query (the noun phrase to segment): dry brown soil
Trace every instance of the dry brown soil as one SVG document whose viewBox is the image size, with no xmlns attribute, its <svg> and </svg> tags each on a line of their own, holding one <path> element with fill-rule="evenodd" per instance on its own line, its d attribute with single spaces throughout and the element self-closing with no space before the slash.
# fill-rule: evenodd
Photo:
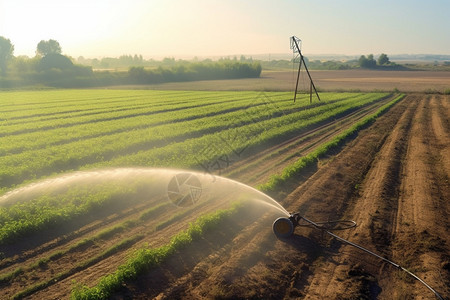
<svg viewBox="0 0 450 300">
<path fill-rule="evenodd" d="M 409 94 L 368 128 L 363 130 L 338 153 L 320 161 L 317 168 L 313 168 L 295 178 L 273 196 L 290 211 L 295 211 L 314 221 L 352 219 L 359 224 L 356 228 L 335 233 L 365 247 L 405 267 L 423 279 L 444 297 L 450 297 L 449 199 L 450 195 L 450 95 Z M 433 295 L 426 287 L 394 267 L 355 248 L 338 241 L 316 229 L 297 227 L 293 237 L 286 240 L 277 239 L 270 229 L 275 215 L 255 207 L 253 212 L 235 216 L 234 221 L 212 232 L 131 283 L 127 283 L 114 295 L 114 299 L 296 299 L 434 299 Z M 1 275 L 23 268 L 11 281 L 0 281 L 0 299 L 7 299 L 30 286 L 42 282 L 47 284 L 27 297 L 31 299 L 63 299 L 69 297 L 74 281 L 89 285 L 95 284 L 101 276 L 113 271 L 125 260 L 129 249 L 139 247 L 145 240 L 146 234 L 154 230 L 154 220 L 150 219 L 101 241 L 89 243 L 77 248 L 70 247 L 103 229 L 126 220 L 136 218 L 149 204 L 144 203 L 116 214 L 102 216 L 80 228 L 55 238 L 41 239 L 13 247 L 0 249 L 6 257 L 0 261 Z M 249 155 L 223 171 L 223 174 L 253 186 L 266 180 L 270 175 L 279 171 L 297 157 L 306 153 L 385 102 L 381 102 L 340 119 L 302 133 L 290 140 Z M 80 267 L 80 263 L 100 254 L 113 245 L 130 237 L 134 238 L 112 255 L 106 255 L 88 266 Z M 169 237 L 182 229 L 182 222 L 173 224 L 156 236 L 155 245 L 166 243 Z M 39 261 L 58 251 L 64 253 L 46 262 Z M 205 212 L 216 208 L 205 206 Z M 195 216 L 187 216 L 188 222 Z"/>
</svg>

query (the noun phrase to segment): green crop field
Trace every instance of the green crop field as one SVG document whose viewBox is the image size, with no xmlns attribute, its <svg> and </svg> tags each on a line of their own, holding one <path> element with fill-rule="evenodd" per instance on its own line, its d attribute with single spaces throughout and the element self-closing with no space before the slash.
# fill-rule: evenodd
<svg viewBox="0 0 450 300">
<path fill-rule="evenodd" d="M 212 172 L 216 166 L 210 163 L 222 158 L 252 153 L 252 149 L 265 144 L 288 138 L 306 128 L 385 97 L 384 93 L 323 93 L 321 102 L 310 103 L 304 98 L 293 104 L 290 94 L 277 92 L 266 93 L 256 92 L 197 92 L 151 91 L 66 90 L 62 91 L 22 92 L 1 92 L 0 126 L 0 186 L 3 192 L 36 179 L 75 170 L 108 167 L 173 167 Z M 113 195 L 122 191 L 108 190 L 85 196 L 82 205 L 74 201 L 80 196 L 69 195 L 57 201 L 45 197 L 18 207 L 2 208 L 0 221 L 2 225 L 0 240 L 5 240 L 31 230 L 38 230 L 51 220 L 69 220 L 74 215 L 82 214 L 99 206 Z"/>
<path fill-rule="evenodd" d="M 215 171 L 212 163 L 221 158 L 252 153 L 252 149 L 265 144 L 288 138 L 304 129 L 378 100 L 387 96 L 383 93 L 323 93 L 321 102 L 310 103 L 304 98 L 294 104 L 289 94 L 277 92 L 268 93 L 248 92 L 204 92 L 71 90 L 73 91 L 1 92 L 2 104 L 0 114 L 1 121 L 0 144 L 0 183 L 3 193 L 23 184 L 39 178 L 80 169 L 84 170 L 105 167 L 175 167 L 209 172 Z M 24 203 L 0 208 L 0 242 L 44 228 L 50 223 L 63 223 L 101 207 L 120 193 L 132 195 L 132 188 L 123 190 L 109 187 L 95 191 L 68 191 L 63 198 L 60 194 L 57 199 L 46 196 Z M 273 177 L 272 181 L 280 181 L 280 177 Z M 270 189 L 270 182 L 264 188 Z M 284 172 L 292 172 L 292 167 Z"/>
<path fill-rule="evenodd" d="M 234 162 L 250 157 L 259 151 L 339 118 L 348 116 L 359 109 L 376 104 L 377 112 L 369 115 L 294 163 L 258 187 L 262 190 L 272 190 L 364 126 L 384 110 L 398 101 L 403 96 L 389 98 L 388 93 L 321 93 L 321 101 L 309 102 L 309 96 L 301 96 L 293 103 L 291 93 L 277 92 L 241 92 L 120 90 L 52 90 L 40 91 L 0 92 L 0 246 L 11 245 L 38 233 L 53 232 L 55 227 L 64 228 L 68 223 L 78 229 L 100 218 L 110 218 L 119 212 L 119 221 L 130 207 L 139 211 L 139 216 L 113 224 L 64 249 L 51 253 L 26 267 L 13 269 L 0 276 L 0 283 L 12 282 L 27 270 L 35 271 L 41 267 L 90 245 L 147 224 L 151 234 L 158 234 L 171 226 L 179 226 L 180 220 L 192 221 L 193 211 L 201 209 L 204 216 L 201 226 L 195 223 L 185 232 L 185 226 L 170 230 L 179 234 L 157 239 L 158 243 L 133 254 L 141 265 L 136 268 L 144 270 L 155 261 L 159 261 L 201 233 L 207 224 L 219 222 L 216 216 L 224 216 L 237 209 L 219 211 L 228 207 L 209 203 L 184 208 L 175 213 L 167 201 L 167 183 L 161 187 L 161 177 L 174 176 L 173 172 L 163 176 L 141 168 L 173 168 L 197 170 L 205 176 L 216 173 Z M 142 232 L 126 237 L 74 267 L 62 271 L 49 279 L 35 284 L 15 295 L 19 298 L 33 293 L 89 267 L 123 249 L 127 249 L 146 237 Z M 136 277 L 135 261 L 131 260 L 119 271 L 101 281 L 99 287 L 90 290 L 83 286 L 74 291 L 76 297 L 86 293 L 107 295 L 124 281 Z M 80 176 L 72 171 L 92 171 Z M 121 168 L 122 175 L 114 174 L 115 168 Z M 145 177 L 134 176 L 139 173 L 152 173 Z M 7 266 L 13 261 L 9 257 L 3 264 Z M 236 201 L 240 196 L 229 196 Z"/>
<path fill-rule="evenodd" d="M 385 93 L 323 93 L 321 102 L 310 104 L 305 98 L 292 103 L 291 94 L 276 92 L 208 92 L 73 90 L 58 91 L 22 92 L 0 92 L 0 188 L 4 191 L 24 182 L 51 175 L 72 170 L 122 166 L 183 167 L 203 170 L 208 163 L 221 156 L 241 152 L 278 139 L 284 139 L 312 125 L 345 113 L 385 97 Z"/>
<path fill-rule="evenodd" d="M 278 92 L 265 93 L 257 92 L 197 92 L 151 91 L 66 90 L 62 91 L 23 92 L 1 92 L 0 126 L 0 188 L 4 192 L 37 179 L 76 170 L 84 170 L 108 167 L 173 167 L 212 172 L 217 168 L 216 161 L 225 157 L 243 157 L 258 147 L 289 138 L 307 128 L 351 111 L 385 97 L 385 93 L 324 93 L 320 102 L 309 103 L 304 97 L 293 103 L 290 94 Z M 0 208 L 0 242 L 46 227 L 48 223 L 68 221 L 78 215 L 84 215 L 91 210 L 101 207 L 120 193 L 132 194 L 131 190 L 109 189 L 108 190 L 68 192 L 57 200 L 47 196 L 17 205 Z M 78 199 L 84 194 L 82 204 Z M 281 179 L 274 176 L 272 182 Z M 270 182 L 264 187 L 270 190 Z M 292 172 L 292 167 L 284 172 Z"/>
</svg>

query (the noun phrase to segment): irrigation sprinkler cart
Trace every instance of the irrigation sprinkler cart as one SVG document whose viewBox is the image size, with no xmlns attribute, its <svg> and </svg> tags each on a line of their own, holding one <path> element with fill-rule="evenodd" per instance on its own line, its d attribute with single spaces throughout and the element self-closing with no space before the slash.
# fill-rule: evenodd
<svg viewBox="0 0 450 300">
<path fill-rule="evenodd" d="M 281 239 L 286 239 L 292 236 L 296 227 L 300 226 L 319 229 L 330 235 L 340 241 L 357 248 L 386 262 L 392 265 L 398 269 L 404 271 L 427 287 L 431 291 L 433 292 L 437 299 L 444 300 L 442 296 L 424 281 L 410 271 L 403 267 L 359 245 L 351 242 L 332 233 L 331 230 L 344 230 L 352 228 L 356 226 L 356 222 L 349 220 L 344 220 L 320 222 L 314 222 L 297 213 L 291 213 L 289 217 L 280 217 L 275 220 L 273 224 L 273 231 L 276 236 Z M 303 224 L 299 223 L 303 220 Z"/>
<path fill-rule="evenodd" d="M 314 222 L 302 216 L 298 213 L 291 213 L 289 217 L 281 217 L 275 220 L 273 224 L 273 231 L 277 237 L 282 238 L 288 238 L 293 235 L 295 228 L 299 226 L 304 227 L 314 228 L 327 231 L 330 230 L 346 230 L 357 226 L 356 222 L 349 220 L 343 220 L 320 222 Z M 305 222 L 301 223 L 302 219 Z"/>
</svg>

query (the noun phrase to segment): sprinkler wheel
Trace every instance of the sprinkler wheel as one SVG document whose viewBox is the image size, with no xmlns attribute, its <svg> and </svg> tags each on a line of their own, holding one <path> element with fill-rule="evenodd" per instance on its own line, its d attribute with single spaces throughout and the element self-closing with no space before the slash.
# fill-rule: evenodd
<svg viewBox="0 0 450 300">
<path fill-rule="evenodd" d="M 294 225 L 292 221 L 288 218 L 284 217 L 279 217 L 281 218 L 276 219 L 273 224 L 273 231 L 277 237 L 282 238 L 287 238 L 291 236 L 293 234 L 294 230 Z"/>
</svg>

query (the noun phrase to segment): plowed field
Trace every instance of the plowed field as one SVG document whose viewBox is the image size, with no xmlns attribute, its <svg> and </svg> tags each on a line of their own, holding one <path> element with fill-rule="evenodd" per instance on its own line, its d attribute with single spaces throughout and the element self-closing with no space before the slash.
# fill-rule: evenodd
<svg viewBox="0 0 450 300">
<path fill-rule="evenodd" d="M 442 95 L 409 94 L 336 153 L 320 161 L 318 167 L 309 169 L 289 182 L 284 189 L 272 194 L 288 211 L 295 211 L 314 221 L 349 219 L 357 221 L 358 227 L 337 234 L 390 259 L 413 272 L 424 280 L 444 297 L 450 297 L 449 201 L 450 197 L 450 97 Z M 299 227 L 291 239 L 278 240 L 270 229 L 275 215 L 256 208 L 252 213 L 233 215 L 234 221 L 210 232 L 135 281 L 126 283 L 114 295 L 113 299 L 250 299 L 283 299 L 290 298 L 315 299 L 434 299 L 434 295 L 424 286 L 399 270 L 357 249 L 335 240 L 315 229 Z M 31 299 L 63 299 L 69 297 L 75 282 L 91 286 L 96 284 L 101 276 L 113 272 L 124 260 L 130 247 L 137 247 L 154 225 L 151 219 L 99 241 L 80 243 L 84 239 L 97 233 L 108 226 L 136 218 L 149 204 L 140 204 L 113 215 L 97 215 L 81 229 L 55 229 L 53 238 L 29 240 L 13 247 L 4 246 L 2 251 L 8 258 L 0 263 L 2 273 L 17 272 L 13 279 L 0 281 L 0 298 L 7 299 L 30 286 L 46 282 L 27 297 Z M 332 137 L 384 103 L 382 100 L 375 105 L 363 108 L 344 118 L 335 120 L 289 140 L 239 160 L 220 173 L 254 187 L 263 182 L 294 160 Z M 181 225 L 174 224 L 161 233 L 160 241 L 180 231 Z M 122 241 L 118 249 L 110 250 L 118 241 Z"/>
</svg>

